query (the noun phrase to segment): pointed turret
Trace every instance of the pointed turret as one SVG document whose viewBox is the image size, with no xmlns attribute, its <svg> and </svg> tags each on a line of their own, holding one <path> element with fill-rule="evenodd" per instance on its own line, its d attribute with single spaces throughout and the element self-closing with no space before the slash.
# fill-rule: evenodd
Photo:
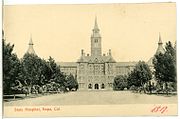
<svg viewBox="0 0 180 119">
<path fill-rule="evenodd" d="M 163 42 L 162 42 L 160 33 L 159 32 L 159 36 L 158 47 L 156 53 L 157 54 L 162 53 L 162 55 L 165 51 L 163 47 Z"/>
<path fill-rule="evenodd" d="M 163 49 L 163 44 L 160 33 L 159 32 L 159 36 L 158 47 L 156 51 L 155 55 L 160 53 L 164 54 L 165 52 L 164 47 Z M 154 57 L 151 57 L 147 62 L 147 63 L 149 66 L 153 66 L 153 61 Z"/>
<path fill-rule="evenodd" d="M 95 17 L 95 19 L 94 30 L 99 30 L 97 22 L 97 17 Z"/>
<path fill-rule="evenodd" d="M 95 22 L 94 27 L 92 31 L 93 31 L 91 37 L 91 56 L 101 56 L 102 52 L 101 54 L 101 36 L 99 32 L 100 31 L 98 27 L 97 21 L 97 17 L 95 17 Z"/>
<path fill-rule="evenodd" d="M 34 45 L 32 39 L 32 35 L 30 38 L 29 45 Z"/>
<path fill-rule="evenodd" d="M 32 40 L 32 36 L 31 35 L 29 42 L 28 46 L 29 45 L 27 52 L 27 53 L 36 55 L 35 51 L 34 50 L 33 45 L 34 45 Z"/>
<path fill-rule="evenodd" d="M 160 32 L 159 35 L 159 40 L 158 45 L 162 45 L 163 43 L 162 42 Z"/>
</svg>

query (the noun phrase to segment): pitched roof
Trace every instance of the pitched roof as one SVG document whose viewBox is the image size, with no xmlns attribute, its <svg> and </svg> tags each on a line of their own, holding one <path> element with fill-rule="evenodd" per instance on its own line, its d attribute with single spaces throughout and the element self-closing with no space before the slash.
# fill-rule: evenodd
<svg viewBox="0 0 180 119">
<path fill-rule="evenodd" d="M 147 62 L 147 63 L 149 66 L 153 66 L 153 58 L 155 57 L 151 57 Z"/>
<path fill-rule="evenodd" d="M 59 65 L 61 67 L 69 66 L 76 67 L 77 67 L 77 63 L 75 62 L 56 62 L 58 66 Z"/>
<path fill-rule="evenodd" d="M 156 54 L 163 53 L 164 55 L 165 51 L 162 45 L 158 45 L 158 47 L 156 51 Z"/>
<path fill-rule="evenodd" d="M 116 64 L 117 68 L 119 66 L 134 66 L 139 62 L 132 61 L 134 62 L 117 62 Z"/>
<path fill-rule="evenodd" d="M 36 55 L 35 51 L 34 50 L 33 45 L 34 45 L 32 40 L 32 36 L 31 35 L 29 42 L 28 46 L 29 45 L 27 52 L 27 53 Z"/>
<path fill-rule="evenodd" d="M 30 47 L 28 48 L 27 53 L 32 54 L 36 54 L 32 46 L 28 46 Z"/>
<path fill-rule="evenodd" d="M 162 43 L 160 32 L 159 35 L 158 47 L 156 51 L 156 54 L 163 53 L 165 53 L 165 51 L 163 47 L 163 41 Z"/>
<path fill-rule="evenodd" d="M 61 67 L 77 67 L 78 63 L 76 62 L 55 62 Z M 123 66 L 121 67 L 130 66 L 134 66 L 139 62 L 116 62 L 116 67 L 120 67 Z"/>
<path fill-rule="evenodd" d="M 99 63 L 110 62 L 115 63 L 116 62 L 113 58 L 112 56 L 81 56 L 78 60 L 77 62 L 84 62 L 95 63 Z"/>
</svg>

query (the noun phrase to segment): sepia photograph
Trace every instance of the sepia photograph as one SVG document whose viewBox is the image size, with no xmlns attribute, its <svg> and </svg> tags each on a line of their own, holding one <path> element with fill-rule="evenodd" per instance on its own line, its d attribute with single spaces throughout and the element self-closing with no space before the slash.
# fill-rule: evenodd
<svg viewBox="0 0 180 119">
<path fill-rule="evenodd" d="M 162 116 L 169 115 L 178 116 L 178 98 L 177 84 L 176 43 L 176 3 L 169 2 L 167 3 L 125 3 L 103 4 L 73 4 L 19 5 L 3 5 L 3 12 L 2 43 L 3 65 L 2 63 L 3 70 L 2 74 L 4 117 L 25 117 L 68 116 Z"/>
</svg>

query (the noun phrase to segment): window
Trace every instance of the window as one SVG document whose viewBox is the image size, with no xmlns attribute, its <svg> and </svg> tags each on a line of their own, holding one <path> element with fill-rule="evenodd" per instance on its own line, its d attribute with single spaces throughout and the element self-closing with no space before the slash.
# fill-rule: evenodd
<svg viewBox="0 0 180 119">
<path fill-rule="evenodd" d="M 100 67 L 101 74 L 105 73 L 104 72 L 104 66 L 102 64 Z"/>
<path fill-rule="evenodd" d="M 94 89 L 99 89 L 99 85 L 97 84 L 95 84 Z"/>
<path fill-rule="evenodd" d="M 105 86 L 102 82 L 101 89 L 104 89 L 105 87 Z"/>
<path fill-rule="evenodd" d="M 81 63 L 80 68 L 83 69 L 84 67 L 83 63 L 82 65 Z"/>
<path fill-rule="evenodd" d="M 100 70 L 100 66 L 99 65 L 95 65 L 95 69 L 93 70 L 95 70 L 95 74 L 99 74 Z"/>
<path fill-rule="evenodd" d="M 98 41 L 98 39 L 95 39 L 95 43 L 99 42 Z"/>
<path fill-rule="evenodd" d="M 92 89 L 92 84 L 89 84 L 88 87 L 88 89 Z"/>
</svg>

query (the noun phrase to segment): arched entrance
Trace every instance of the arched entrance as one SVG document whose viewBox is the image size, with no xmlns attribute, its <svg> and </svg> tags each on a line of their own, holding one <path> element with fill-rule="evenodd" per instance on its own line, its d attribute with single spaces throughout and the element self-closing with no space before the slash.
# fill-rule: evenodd
<svg viewBox="0 0 180 119">
<path fill-rule="evenodd" d="M 99 89 L 99 85 L 97 84 L 95 84 L 94 87 L 94 89 Z"/>
<path fill-rule="evenodd" d="M 104 89 L 105 87 L 105 86 L 102 82 L 101 89 Z"/>
<path fill-rule="evenodd" d="M 89 84 L 88 87 L 88 89 L 92 89 L 92 84 Z"/>
</svg>

